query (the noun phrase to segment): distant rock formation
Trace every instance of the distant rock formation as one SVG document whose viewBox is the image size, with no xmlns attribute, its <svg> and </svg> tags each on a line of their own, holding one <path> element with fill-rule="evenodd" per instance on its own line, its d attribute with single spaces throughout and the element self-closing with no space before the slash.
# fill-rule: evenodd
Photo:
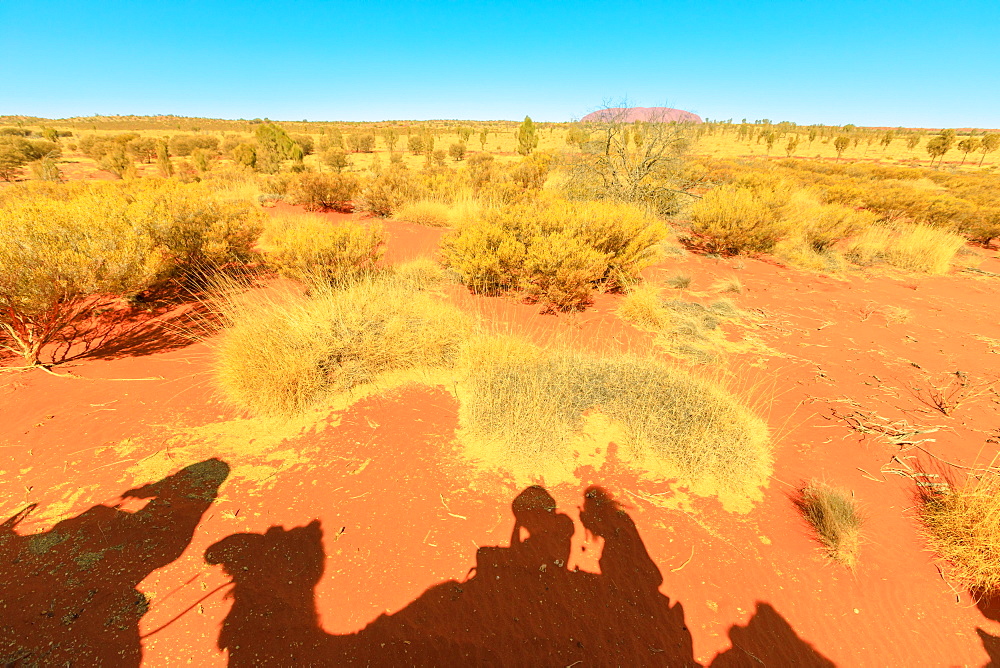
<svg viewBox="0 0 1000 668">
<path fill-rule="evenodd" d="M 652 121 L 669 122 L 674 121 L 683 122 L 702 123 L 703 119 L 696 114 L 686 111 L 664 107 L 633 107 L 631 108 L 611 108 L 599 110 L 582 117 L 581 122 L 598 122 L 604 120 L 615 120 L 623 122 L 646 121 Z"/>
</svg>

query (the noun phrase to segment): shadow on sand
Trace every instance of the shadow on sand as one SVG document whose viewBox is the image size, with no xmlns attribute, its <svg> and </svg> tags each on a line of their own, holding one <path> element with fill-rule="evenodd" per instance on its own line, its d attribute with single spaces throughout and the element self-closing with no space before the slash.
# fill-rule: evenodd
<svg viewBox="0 0 1000 668">
<path fill-rule="evenodd" d="M 223 624 L 218 645 L 229 652 L 229 666 L 354 665 L 377 666 L 537 665 L 694 666 L 691 634 L 686 628 L 683 607 L 658 592 L 664 578 L 648 554 L 633 520 L 601 487 L 587 489 L 580 518 L 587 531 L 604 539 L 599 574 L 566 569 L 574 525 L 567 515 L 557 512 L 554 499 L 540 486 L 525 489 L 513 502 L 515 521 L 510 547 L 479 547 L 469 579 L 435 585 L 398 613 L 380 616 L 359 633 L 338 636 L 320 629 L 313 591 L 322 576 L 325 559 L 320 522 L 294 528 L 271 527 L 265 534 L 234 534 L 209 547 L 204 558 L 211 564 L 221 564 L 233 580 L 232 607 Z M 717 657 L 712 666 L 788 665 L 833 666 L 799 637 L 771 606 L 761 603 L 747 627 L 732 627 L 733 649 Z"/>
<path fill-rule="evenodd" d="M 80 515 L 60 522 L 47 532 L 29 535 L 16 534 L 15 528 L 35 506 L 31 506 L 0 525 L 0 664 L 7 666 L 138 666 L 142 658 L 138 622 L 148 608 L 148 600 L 135 588 L 148 574 L 176 560 L 190 543 L 195 530 L 229 472 L 229 466 L 216 458 L 191 465 L 161 481 L 123 493 L 122 498 L 150 499 L 140 511 L 132 512 L 98 504 Z"/>
</svg>

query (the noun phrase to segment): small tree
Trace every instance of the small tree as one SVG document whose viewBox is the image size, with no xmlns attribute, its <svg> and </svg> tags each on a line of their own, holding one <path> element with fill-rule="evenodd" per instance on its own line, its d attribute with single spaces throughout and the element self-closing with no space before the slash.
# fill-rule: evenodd
<svg viewBox="0 0 1000 668">
<path fill-rule="evenodd" d="M 895 135 L 894 131 L 888 130 L 881 137 L 879 142 L 882 147 L 884 152 L 889 147 L 894 139 Z"/>
<path fill-rule="evenodd" d="M 466 145 L 462 142 L 451 144 L 449 148 L 449 155 L 456 161 L 460 161 L 464 159 L 466 152 Z"/>
<path fill-rule="evenodd" d="M 458 134 L 461 144 L 465 144 L 471 136 L 473 130 L 467 126 L 459 127 Z"/>
<path fill-rule="evenodd" d="M 518 144 L 517 152 L 522 155 L 529 155 L 538 146 L 538 138 L 536 128 L 529 116 L 527 116 L 519 127 L 516 135 Z"/>
<path fill-rule="evenodd" d="M 394 153 L 398 140 L 398 134 L 395 128 L 384 128 L 381 134 L 384 142 L 389 152 Z"/>
<path fill-rule="evenodd" d="M 322 162 L 339 174 L 351 164 L 346 154 L 342 149 L 334 148 L 330 148 L 322 154 Z"/>
<path fill-rule="evenodd" d="M 130 176 L 134 173 L 135 167 L 131 158 L 121 145 L 116 144 L 98 161 L 98 165 L 101 169 L 112 173 L 120 179 Z"/>
<path fill-rule="evenodd" d="M 54 128 L 48 127 L 44 127 L 42 130 L 42 135 L 45 140 L 52 142 L 58 142 L 59 137 L 59 133 Z"/>
<path fill-rule="evenodd" d="M 927 143 L 925 148 L 931 159 L 932 167 L 935 159 L 939 159 L 939 166 L 944 156 L 950 148 L 951 143 L 947 137 L 943 134 L 932 137 Z"/>
<path fill-rule="evenodd" d="M 249 143 L 241 143 L 232 150 L 232 158 L 237 164 L 254 169 L 257 161 L 257 152 L 255 146 Z M 173 173 L 173 168 L 171 167 L 169 172 Z M 166 158 L 166 159 L 169 164 L 169 158 Z"/>
<path fill-rule="evenodd" d="M 768 132 L 764 135 L 764 139 L 766 146 L 766 154 L 769 155 L 770 151 L 773 147 L 778 137 L 776 132 L 772 130 Z"/>
<path fill-rule="evenodd" d="M 786 157 L 791 157 L 793 153 L 796 149 L 799 144 L 800 140 L 798 134 L 793 134 L 789 136 L 789 140 L 785 148 L 786 152 Z"/>
<path fill-rule="evenodd" d="M 963 158 L 959 166 L 963 165 L 969 153 L 977 151 L 980 146 L 980 139 L 969 137 L 971 138 L 964 139 L 958 142 L 957 147 L 963 154 Z"/>
<path fill-rule="evenodd" d="M 850 143 L 850 138 L 842 135 L 835 138 L 834 142 L 834 146 L 837 153 L 838 160 L 840 160 L 844 151 L 847 149 Z"/>
<path fill-rule="evenodd" d="M 980 161 L 979 166 L 981 167 L 986 156 L 989 153 L 995 152 L 1000 146 L 1000 134 L 988 133 L 981 137 L 979 150 L 983 156 Z"/>
<path fill-rule="evenodd" d="M 156 145 L 156 155 L 158 171 L 161 177 L 167 178 L 173 175 L 174 169 L 169 156 L 168 144 L 165 140 L 159 140 Z"/>
<path fill-rule="evenodd" d="M 424 147 L 423 138 L 419 135 L 415 134 L 409 136 L 407 142 L 407 148 L 414 156 L 423 153 Z"/>
<path fill-rule="evenodd" d="M 488 140 L 488 134 L 489 136 L 488 130 L 484 128 L 479 135 L 479 139 L 481 146 L 481 150 L 485 151 L 486 144 Z"/>
<path fill-rule="evenodd" d="M 906 143 L 906 147 L 910 150 L 914 150 L 919 143 L 921 136 L 919 133 L 912 133 L 907 136 Z"/>
</svg>

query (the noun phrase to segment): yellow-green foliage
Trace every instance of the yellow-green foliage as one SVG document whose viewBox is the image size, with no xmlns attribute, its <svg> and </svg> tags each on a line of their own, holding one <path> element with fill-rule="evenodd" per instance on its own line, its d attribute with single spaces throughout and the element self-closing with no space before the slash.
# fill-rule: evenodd
<svg viewBox="0 0 1000 668">
<path fill-rule="evenodd" d="M 561 351 L 544 351 L 510 336 L 476 340 L 466 348 L 463 363 L 470 375 L 459 387 L 462 437 L 480 455 L 494 460 L 520 478 L 536 478 L 552 467 L 572 470 L 576 465 L 572 454 L 574 438 L 600 415 L 608 422 L 621 457 L 658 479 L 674 479 L 700 493 L 717 493 L 743 508 L 749 499 L 759 498 L 759 487 L 766 485 L 773 466 L 767 426 L 736 398 L 714 382 L 648 360 L 630 356 L 600 357 Z"/>
<path fill-rule="evenodd" d="M 228 401 L 255 414 L 270 415 L 293 414 L 329 397 L 378 380 L 384 373 L 450 367 L 458 357 L 460 344 L 471 326 L 468 316 L 425 291 L 418 291 L 404 282 L 386 276 L 355 281 L 339 289 L 318 285 L 306 295 L 294 292 L 241 293 L 237 291 L 221 291 L 215 303 L 225 326 L 218 343 L 217 378 Z"/>
<path fill-rule="evenodd" d="M 373 224 L 364 225 L 353 221 L 332 222 L 320 216 L 310 215 L 285 215 L 271 217 L 259 242 L 269 263 L 284 275 L 300 281 L 333 283 L 348 280 L 374 272 L 383 251 L 384 235 L 381 225 Z"/>
<path fill-rule="evenodd" d="M 965 484 L 937 492 L 921 489 L 923 501 L 920 512 L 931 547 L 953 566 L 955 576 L 967 586 L 984 594 L 1000 591 L 1000 478 L 994 470 L 971 477 Z"/>
<path fill-rule="evenodd" d="M 793 193 L 781 212 L 790 232 L 798 235 L 817 252 L 828 249 L 835 243 L 858 233 L 876 223 L 878 219 L 877 215 L 869 211 L 856 209 L 838 204 L 821 204 L 811 192 L 801 190 Z"/>
<path fill-rule="evenodd" d="M 451 224 L 451 208 L 447 203 L 429 200 L 420 200 L 402 205 L 392 215 L 393 219 L 403 221 L 438 227 L 445 227 Z"/>
<path fill-rule="evenodd" d="M 321 211 L 328 210 L 349 211 L 351 207 L 351 201 L 356 195 L 360 188 L 360 181 L 356 175 L 348 173 L 301 173 L 290 184 L 288 190 L 290 201 L 295 204 L 303 205 L 307 211 Z"/>
<path fill-rule="evenodd" d="M 90 295 L 121 296 L 140 292 L 169 276 L 208 270 L 253 257 L 252 245 L 260 229 L 261 212 L 250 203 L 216 200 L 206 188 L 150 179 L 138 182 L 56 184 L 11 188 L 4 193 L 0 208 L 0 320 L 5 335 L 3 345 L 19 352 L 30 364 L 39 362 L 42 348 L 59 337 L 73 337 L 69 325 L 88 313 L 82 300 Z"/>
<path fill-rule="evenodd" d="M 442 255 L 444 263 L 458 272 L 463 283 L 479 291 L 494 292 L 520 289 L 552 308 L 573 309 L 585 304 L 595 289 L 619 289 L 636 281 L 640 271 L 659 257 L 659 243 L 668 235 L 664 225 L 641 210 L 629 205 L 601 202 L 571 202 L 555 198 L 544 198 L 537 201 L 487 210 L 480 220 L 462 226 L 442 241 Z"/>
<path fill-rule="evenodd" d="M 363 189 L 360 200 L 363 208 L 377 216 L 384 217 L 390 216 L 408 202 L 414 201 L 422 196 L 423 187 L 417 176 L 405 169 L 398 167 L 394 167 L 387 170 L 368 183 Z"/>
<path fill-rule="evenodd" d="M 943 274 L 947 272 L 954 257 L 965 242 L 963 238 L 956 234 L 922 225 L 899 225 L 894 228 L 887 226 L 875 226 L 867 229 L 849 242 L 845 255 L 850 261 L 866 266 L 882 262 L 904 270 L 934 274 Z"/>
<path fill-rule="evenodd" d="M 850 493 L 814 480 L 804 487 L 795 501 L 803 515 L 816 531 L 819 539 L 826 549 L 830 558 L 844 565 L 852 568 L 856 565 L 860 542 L 860 532 L 863 519 L 854 498 Z"/>
<path fill-rule="evenodd" d="M 657 331 L 665 330 L 669 322 L 669 313 L 663 306 L 662 289 L 646 282 L 632 287 L 619 303 L 617 314 L 623 319 L 645 329 Z"/>
<path fill-rule="evenodd" d="M 711 252 L 733 254 L 749 252 L 769 252 L 788 231 L 788 225 L 781 217 L 781 210 L 788 197 L 787 191 L 726 185 L 710 190 L 690 208 L 691 229 L 697 238 L 697 243 Z"/>
</svg>

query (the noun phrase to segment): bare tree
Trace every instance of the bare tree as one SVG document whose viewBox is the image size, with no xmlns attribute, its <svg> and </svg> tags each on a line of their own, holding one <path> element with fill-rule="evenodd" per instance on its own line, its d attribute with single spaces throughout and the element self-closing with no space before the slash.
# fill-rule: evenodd
<svg viewBox="0 0 1000 668">
<path fill-rule="evenodd" d="M 694 124 L 667 121 L 661 116 L 655 116 L 647 120 L 632 121 L 631 107 L 623 105 L 616 107 L 607 106 L 598 113 L 598 121 L 586 124 L 585 129 L 589 134 L 589 139 L 581 144 L 581 154 L 571 168 L 571 189 L 589 197 L 650 205 L 663 214 L 676 209 L 678 195 L 687 194 L 687 186 L 680 177 L 681 160 L 690 143 Z"/>
</svg>

